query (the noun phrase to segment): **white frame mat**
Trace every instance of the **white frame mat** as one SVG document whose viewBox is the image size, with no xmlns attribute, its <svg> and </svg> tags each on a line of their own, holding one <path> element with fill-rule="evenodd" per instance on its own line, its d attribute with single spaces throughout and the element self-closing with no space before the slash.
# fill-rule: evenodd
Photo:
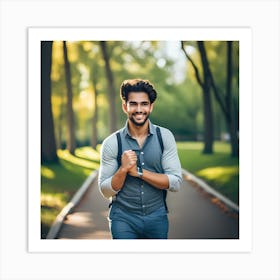
<svg viewBox="0 0 280 280">
<path fill-rule="evenodd" d="M 198 252 L 202 253 L 213 252 L 250 252 L 252 248 L 252 121 L 252 30 L 246 27 L 234 28 L 228 28 L 224 27 L 218 28 L 158 27 L 122 27 L 62 28 L 48 28 L 34 27 L 28 29 L 28 142 L 28 252 L 146 252 L 189 252 L 193 253 Z M 40 42 L 47 40 L 85 40 L 89 41 L 110 40 L 164 40 L 177 41 L 182 40 L 187 41 L 199 40 L 203 41 L 210 40 L 231 40 L 240 42 L 240 89 L 239 93 L 240 101 L 240 182 L 239 186 L 240 198 L 239 206 L 240 212 L 240 234 L 238 239 L 181 240 L 77 240 L 41 239 L 40 230 L 40 127 L 40 73 Z"/>
</svg>

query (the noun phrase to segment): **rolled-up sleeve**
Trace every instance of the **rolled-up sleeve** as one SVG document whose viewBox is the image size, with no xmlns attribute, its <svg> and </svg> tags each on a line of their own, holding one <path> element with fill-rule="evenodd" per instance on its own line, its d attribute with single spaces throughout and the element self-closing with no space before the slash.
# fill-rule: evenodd
<svg viewBox="0 0 280 280">
<path fill-rule="evenodd" d="M 168 129 L 162 128 L 161 129 L 164 147 L 164 150 L 162 158 L 162 165 L 164 172 L 168 177 L 169 181 L 169 186 L 168 190 L 173 192 L 177 192 L 180 188 L 182 183 L 182 173 L 181 164 L 178 155 L 175 138 L 174 137 L 172 133 Z"/>
<path fill-rule="evenodd" d="M 112 178 L 118 168 L 118 164 L 116 159 L 117 157 L 117 144 L 116 137 L 117 136 L 113 135 L 104 140 L 102 144 L 100 153 L 101 153 L 100 167 L 99 172 L 98 183 L 99 189 L 102 194 L 105 198 L 110 199 L 110 198 L 118 193 L 118 191 L 115 191 L 112 187 Z"/>
</svg>

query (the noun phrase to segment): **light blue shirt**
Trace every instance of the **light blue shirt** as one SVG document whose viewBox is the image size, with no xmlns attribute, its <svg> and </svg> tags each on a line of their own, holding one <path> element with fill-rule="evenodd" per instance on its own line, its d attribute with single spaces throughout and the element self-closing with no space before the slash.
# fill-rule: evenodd
<svg viewBox="0 0 280 280">
<path fill-rule="evenodd" d="M 117 160 L 118 148 L 116 133 L 113 133 L 103 141 L 101 149 L 101 158 L 98 184 L 101 192 L 105 198 L 112 199 L 121 208 L 128 211 L 145 215 L 150 213 L 164 206 L 163 191 L 151 185 L 139 178 L 127 175 L 126 179 L 122 188 L 118 191 L 113 190 L 111 183 L 114 175 L 119 168 Z M 177 151 L 175 139 L 170 130 L 160 127 L 164 148 L 163 154 L 159 142 L 156 132 L 156 126 L 149 121 L 149 133 L 142 148 L 140 148 L 136 140 L 130 135 L 127 124 L 124 128 L 119 130 L 122 142 L 122 151 L 129 150 L 134 150 L 138 155 L 139 162 L 143 168 L 152 172 L 166 174 L 169 181 L 169 191 L 178 191 L 182 182 L 182 177 L 181 166 Z"/>
</svg>

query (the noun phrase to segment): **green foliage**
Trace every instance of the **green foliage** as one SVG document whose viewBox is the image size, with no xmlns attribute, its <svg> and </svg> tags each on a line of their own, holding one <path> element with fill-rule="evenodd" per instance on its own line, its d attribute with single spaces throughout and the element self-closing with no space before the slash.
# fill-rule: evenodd
<svg viewBox="0 0 280 280">
<path fill-rule="evenodd" d="M 196 175 L 204 180 L 212 187 L 233 201 L 238 204 L 239 202 L 239 162 L 237 158 L 230 158 L 230 147 L 228 143 L 220 142 L 215 142 L 214 147 L 215 153 L 211 155 L 207 155 L 202 153 L 203 143 L 199 142 L 178 142 L 177 145 L 180 160 L 183 168 Z"/>
<path fill-rule="evenodd" d="M 177 86 L 175 92 L 173 87 L 166 88 L 167 92 L 164 91 L 160 93 L 153 112 L 151 118 L 155 123 L 166 127 L 170 128 L 175 135 L 176 139 L 180 140 L 181 139 L 196 140 L 197 134 L 201 133 L 202 129 L 202 123 L 199 117 L 200 112 L 201 94 L 197 93 L 198 89 L 194 87 L 191 83 L 187 84 L 185 83 Z M 186 106 L 182 106 L 183 103 Z"/>
<path fill-rule="evenodd" d="M 111 67 L 114 75 L 114 85 L 116 94 L 119 95 L 119 86 L 124 79 L 134 78 L 138 77 L 150 80 L 155 86 L 159 94 L 152 117 L 155 123 L 167 126 L 173 131 L 178 140 L 194 139 L 203 134 L 203 110 L 201 90 L 194 76 L 193 70 L 180 49 L 180 42 L 170 41 L 107 41 Z M 98 141 L 101 142 L 109 133 L 109 104 L 107 96 L 107 82 L 104 69 L 104 63 L 98 41 L 79 41 L 75 42 L 68 42 L 69 59 L 71 64 L 75 120 L 76 136 L 79 145 L 87 145 L 91 142 L 92 132 L 92 122 L 94 114 L 97 114 L 97 121 Z M 55 41 L 53 45 L 52 90 L 52 102 L 55 125 L 56 139 L 59 147 L 65 146 L 67 132 L 66 123 L 66 89 L 62 50 L 62 42 Z M 226 42 L 218 41 L 210 41 L 205 43 L 211 69 L 214 75 L 217 86 L 221 92 L 225 92 L 226 56 Z M 238 42 L 234 42 L 233 47 L 234 58 L 233 63 L 233 99 L 236 119 L 238 117 L 238 83 L 239 49 Z M 228 132 L 220 110 L 213 98 L 216 129 L 215 134 L 218 138 L 222 132 Z M 186 42 L 187 49 L 201 71 L 201 67 L 196 42 Z M 121 108 L 121 100 L 117 97 L 117 127 L 122 127 L 126 118 Z M 94 94 L 98 94 L 97 102 L 98 114 L 94 109 Z M 94 83 L 98 91 L 94 91 Z"/>
</svg>

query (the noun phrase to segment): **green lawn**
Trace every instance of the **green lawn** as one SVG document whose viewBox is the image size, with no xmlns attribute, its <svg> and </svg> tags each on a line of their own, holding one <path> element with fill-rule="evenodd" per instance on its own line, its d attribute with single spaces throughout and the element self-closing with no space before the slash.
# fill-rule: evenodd
<svg viewBox="0 0 280 280">
<path fill-rule="evenodd" d="M 92 171 L 99 168 L 99 152 L 89 147 L 85 147 L 76 149 L 75 156 L 71 155 L 67 150 L 58 150 L 59 163 L 55 164 L 41 165 L 41 238 L 45 238 L 50 228 L 56 217 L 80 187 L 84 181 Z M 179 156 L 181 161 L 182 167 L 200 177 L 224 195 L 238 204 L 239 200 L 239 164 L 238 159 L 231 158 L 229 144 L 220 142 L 216 142 L 214 146 L 214 155 L 206 155 L 202 154 L 203 144 L 196 142 L 177 142 Z"/>
<path fill-rule="evenodd" d="M 211 155 L 202 154 L 203 147 L 203 143 L 197 142 L 178 142 L 177 144 L 179 156 L 182 166 L 185 169 L 206 181 L 209 185 L 239 205 L 239 158 L 232 158 L 230 155 L 230 146 L 228 143 L 220 142 L 215 142 L 214 147 L 214 153 Z"/>
<path fill-rule="evenodd" d="M 59 162 L 60 163 L 54 164 L 41 165 L 41 238 L 45 238 L 50 228 L 56 217 L 67 203 L 68 203 L 79 188 L 92 171 L 99 168 L 99 153 L 88 147 L 84 147 L 76 150 L 75 156 L 71 155 L 67 150 L 58 150 Z"/>
</svg>

